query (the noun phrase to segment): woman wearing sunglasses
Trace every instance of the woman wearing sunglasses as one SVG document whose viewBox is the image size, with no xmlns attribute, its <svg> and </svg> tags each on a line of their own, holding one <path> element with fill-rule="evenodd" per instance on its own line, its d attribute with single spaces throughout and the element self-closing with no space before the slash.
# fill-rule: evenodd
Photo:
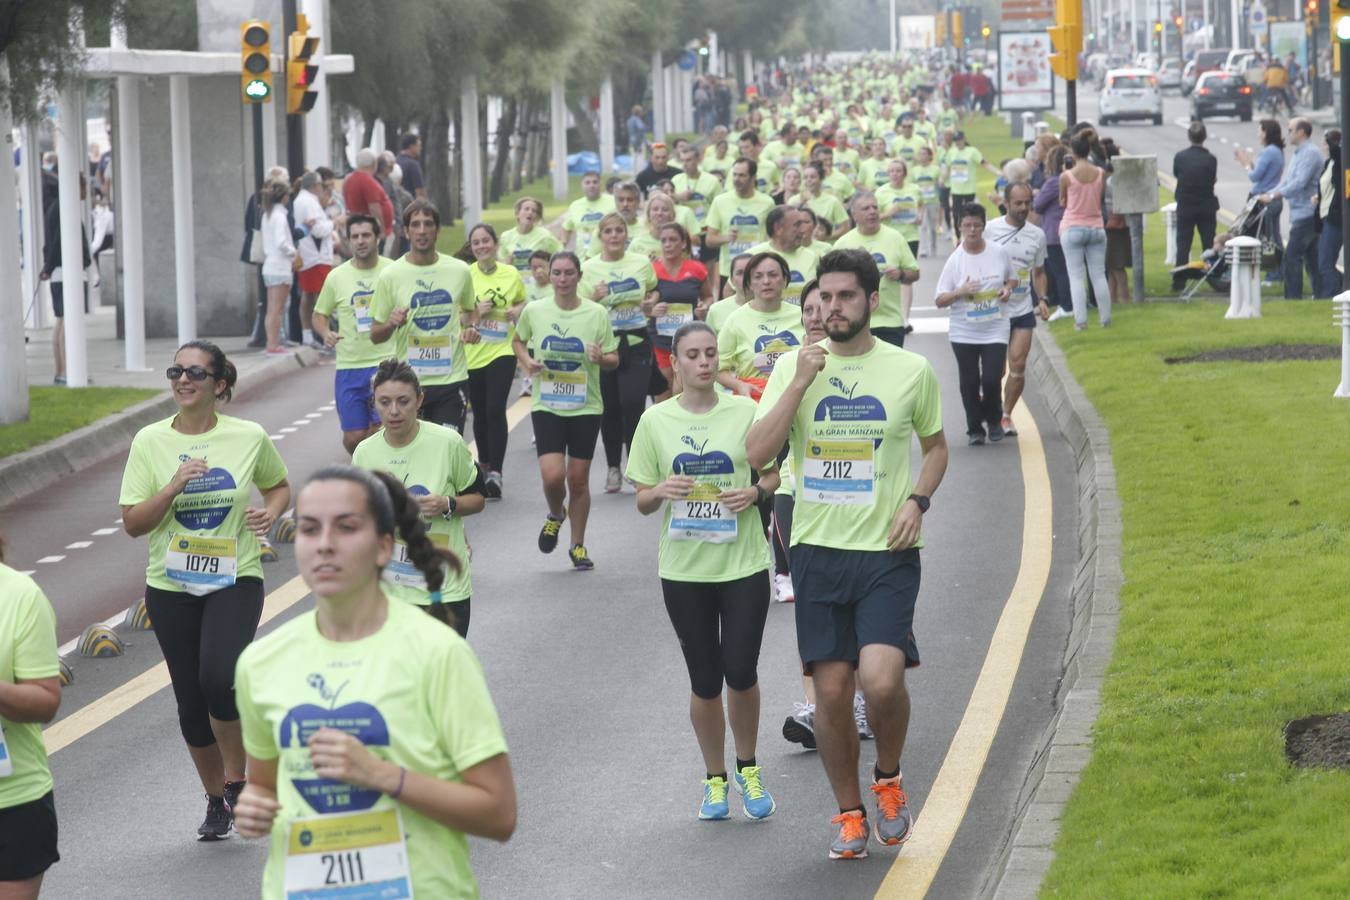
<svg viewBox="0 0 1350 900">
<path fill-rule="evenodd" d="M 123 477 L 119 499 L 125 531 L 132 537 L 150 535 L 145 604 L 172 680 L 182 733 L 208 798 L 206 818 L 197 832 L 200 840 L 221 840 L 230 834 L 233 805 L 244 785 L 245 757 L 233 685 L 237 657 L 253 638 L 260 619 L 264 597 L 259 541 L 287 506 L 290 496 L 286 466 L 262 426 L 217 413 L 217 406 L 229 401 L 238 373 L 216 344 L 194 340 L 180 347 L 166 372 L 178 410 L 174 416 L 142 428 L 134 438 Z M 262 505 L 252 505 L 254 486 L 262 493 Z"/>
</svg>

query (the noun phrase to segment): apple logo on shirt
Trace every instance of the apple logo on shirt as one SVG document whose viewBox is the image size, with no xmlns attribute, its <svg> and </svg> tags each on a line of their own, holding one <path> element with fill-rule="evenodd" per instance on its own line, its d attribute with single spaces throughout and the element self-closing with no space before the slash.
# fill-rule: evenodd
<svg viewBox="0 0 1350 900">
<path fill-rule="evenodd" d="M 856 382 L 851 386 L 846 386 L 837 376 L 831 376 L 828 383 L 843 396 L 828 396 L 819 401 L 812 417 L 818 422 L 827 421 L 837 423 L 872 421 L 886 422 L 886 412 L 884 406 L 879 399 L 871 395 L 862 395 L 854 396 L 857 386 Z M 881 437 L 874 437 L 875 446 L 880 447 Z"/>
<path fill-rule="evenodd" d="M 641 291 L 642 287 L 639 281 L 633 277 L 613 279 L 607 283 L 610 298 L 616 298 L 622 295 Z"/>
<path fill-rule="evenodd" d="M 305 748 L 315 732 L 324 727 L 334 728 L 357 737 L 366 747 L 387 747 L 390 743 L 388 727 L 377 707 L 357 700 L 338 705 L 338 698 L 349 682 L 345 682 L 334 691 L 329 689 L 322 674 L 312 673 L 306 679 L 306 684 L 316 690 L 326 706 L 310 703 L 295 705 L 281 720 L 278 736 L 280 748 Z M 295 789 L 315 811 L 322 814 L 370 809 L 382 796 L 381 791 L 361 788 L 333 779 L 317 777 L 296 777 L 300 775 L 315 776 L 314 770 L 306 752 L 303 764 L 293 760 L 286 765 Z"/>
<path fill-rule="evenodd" d="M 189 482 L 174 503 L 174 518 L 180 525 L 190 530 L 209 530 L 219 528 L 234 507 L 234 492 L 237 486 L 234 479 L 226 469 L 212 466 L 205 474 Z"/>
<path fill-rule="evenodd" d="M 758 228 L 760 223 L 757 216 L 739 211 L 730 218 L 730 225 L 733 229 L 739 226 L 746 226 L 754 228 Z"/>
<path fill-rule="evenodd" d="M 708 440 L 698 443 L 691 435 L 685 434 L 680 441 L 694 452 L 682 452 L 676 455 L 672 464 L 673 473 L 690 476 L 725 475 L 734 475 L 734 465 L 729 455 L 722 451 L 716 450 L 705 452 Z"/>
<path fill-rule="evenodd" d="M 580 338 L 568 335 L 566 330 L 555 323 L 552 327 L 554 334 L 546 335 L 541 342 L 540 347 L 544 366 L 553 371 L 574 371 L 581 367 L 586 350 L 584 343 Z"/>
<path fill-rule="evenodd" d="M 435 288 L 432 284 L 416 278 L 416 284 L 420 289 L 412 294 L 410 301 L 413 322 L 422 331 L 439 331 L 449 323 L 454 312 L 452 295 L 444 288 Z"/>
</svg>

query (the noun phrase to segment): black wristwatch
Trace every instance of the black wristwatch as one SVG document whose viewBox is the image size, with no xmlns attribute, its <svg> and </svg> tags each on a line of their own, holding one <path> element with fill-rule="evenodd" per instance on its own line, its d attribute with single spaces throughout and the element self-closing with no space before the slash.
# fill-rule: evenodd
<svg viewBox="0 0 1350 900">
<path fill-rule="evenodd" d="M 756 489 L 757 495 L 756 505 L 762 505 L 765 503 L 769 496 L 768 492 L 759 484 L 755 484 L 754 487 Z"/>
<path fill-rule="evenodd" d="M 446 495 L 447 505 L 447 509 L 442 513 L 442 517 L 447 520 L 451 520 L 457 508 L 457 497 Z"/>
<path fill-rule="evenodd" d="M 922 513 L 926 514 L 929 509 L 931 501 L 929 496 L 911 493 L 907 499 L 915 501 Z"/>
</svg>

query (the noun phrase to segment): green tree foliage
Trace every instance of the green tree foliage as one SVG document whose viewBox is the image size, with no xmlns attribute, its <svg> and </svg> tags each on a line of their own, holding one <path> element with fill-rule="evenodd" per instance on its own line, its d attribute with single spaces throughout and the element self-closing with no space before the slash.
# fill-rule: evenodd
<svg viewBox="0 0 1350 900">
<path fill-rule="evenodd" d="M 9 92 L 0 101 L 8 103 L 16 120 L 29 121 L 39 117 L 38 105 L 43 92 L 81 69 L 85 60 L 79 33 L 71 22 L 107 23 L 117 13 L 118 0 L 4 0 L 0 5 L 0 52 L 9 63 Z"/>
</svg>

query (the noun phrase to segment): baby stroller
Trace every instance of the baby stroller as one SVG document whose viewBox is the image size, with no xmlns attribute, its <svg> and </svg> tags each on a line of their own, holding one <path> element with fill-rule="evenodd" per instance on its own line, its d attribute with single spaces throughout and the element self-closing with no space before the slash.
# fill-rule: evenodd
<svg viewBox="0 0 1350 900">
<path fill-rule="evenodd" d="M 1204 250 L 1201 259 L 1173 269 L 1171 274 L 1174 281 L 1191 281 L 1180 298 L 1189 301 L 1203 283 L 1208 283 L 1213 290 L 1221 294 L 1230 293 L 1231 275 L 1226 249 L 1216 250 L 1211 247 Z M 1261 241 L 1261 271 L 1273 271 L 1280 267 L 1283 251 L 1275 242 L 1269 230 L 1263 227 L 1267 205 L 1254 196 L 1250 196 L 1224 236 L 1225 240 L 1241 236 L 1257 238 Z"/>
</svg>

